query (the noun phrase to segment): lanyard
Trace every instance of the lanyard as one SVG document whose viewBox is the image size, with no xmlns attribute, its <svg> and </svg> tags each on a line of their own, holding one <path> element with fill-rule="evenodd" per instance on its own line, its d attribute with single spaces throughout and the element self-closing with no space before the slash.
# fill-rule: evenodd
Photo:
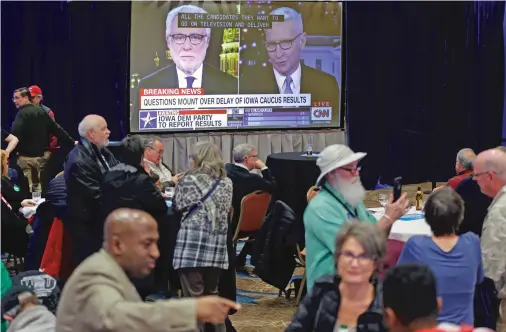
<svg viewBox="0 0 506 332">
<path fill-rule="evenodd" d="M 345 202 L 344 202 L 338 197 L 330 190 L 324 186 L 323 187 L 324 191 L 325 190 L 335 198 L 347 211 L 354 219 L 359 219 L 357 213 L 355 208 L 355 212 L 352 211 Z"/>
<path fill-rule="evenodd" d="M 3 195 L 0 194 L 1 199 L 7 206 L 11 211 L 12 209 L 11 205 L 7 202 L 3 196 Z"/>
</svg>

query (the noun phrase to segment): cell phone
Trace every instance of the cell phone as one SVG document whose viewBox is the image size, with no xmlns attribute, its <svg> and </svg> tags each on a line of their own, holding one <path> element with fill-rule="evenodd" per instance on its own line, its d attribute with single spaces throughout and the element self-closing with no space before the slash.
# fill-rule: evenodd
<svg viewBox="0 0 506 332">
<path fill-rule="evenodd" d="M 400 197 L 402 193 L 402 177 L 396 177 L 395 179 L 394 177 L 393 194 L 393 200 L 394 202 L 398 200 Z"/>
</svg>

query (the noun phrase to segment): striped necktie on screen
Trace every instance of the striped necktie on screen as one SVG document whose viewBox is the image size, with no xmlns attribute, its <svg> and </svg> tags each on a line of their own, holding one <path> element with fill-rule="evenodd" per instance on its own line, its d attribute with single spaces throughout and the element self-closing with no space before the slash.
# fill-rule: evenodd
<svg viewBox="0 0 506 332">
<path fill-rule="evenodd" d="M 185 87 L 189 88 L 193 88 L 193 82 L 194 82 L 196 78 L 192 76 L 188 76 L 185 78 L 187 82 L 187 86 Z"/>
<path fill-rule="evenodd" d="M 284 94 L 293 94 L 293 92 L 291 88 L 292 79 L 291 76 L 287 76 L 285 80 L 285 83 Z"/>
</svg>

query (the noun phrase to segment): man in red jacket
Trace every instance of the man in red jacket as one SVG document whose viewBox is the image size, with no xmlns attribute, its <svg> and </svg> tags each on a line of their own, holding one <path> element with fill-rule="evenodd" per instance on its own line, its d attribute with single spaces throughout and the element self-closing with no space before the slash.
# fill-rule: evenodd
<svg viewBox="0 0 506 332">
<path fill-rule="evenodd" d="M 32 99 L 32 104 L 41 108 L 48 113 L 53 120 L 55 120 L 55 117 L 53 111 L 48 107 L 42 104 L 43 97 L 41 88 L 37 85 L 33 85 L 29 87 L 29 89 Z M 59 148 L 58 145 L 57 141 L 57 137 L 51 134 L 50 139 L 49 150 L 52 154 L 53 153 L 55 149 Z"/>
</svg>

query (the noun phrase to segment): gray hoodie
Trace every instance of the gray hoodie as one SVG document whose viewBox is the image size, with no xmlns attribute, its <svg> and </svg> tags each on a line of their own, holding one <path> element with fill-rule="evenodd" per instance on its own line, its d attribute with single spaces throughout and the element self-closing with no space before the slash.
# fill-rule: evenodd
<svg viewBox="0 0 506 332">
<path fill-rule="evenodd" d="M 54 315 L 43 305 L 37 305 L 33 307 L 28 309 L 17 315 L 15 319 L 10 323 L 8 327 L 7 332 L 54 332 L 56 319 Z"/>
</svg>

